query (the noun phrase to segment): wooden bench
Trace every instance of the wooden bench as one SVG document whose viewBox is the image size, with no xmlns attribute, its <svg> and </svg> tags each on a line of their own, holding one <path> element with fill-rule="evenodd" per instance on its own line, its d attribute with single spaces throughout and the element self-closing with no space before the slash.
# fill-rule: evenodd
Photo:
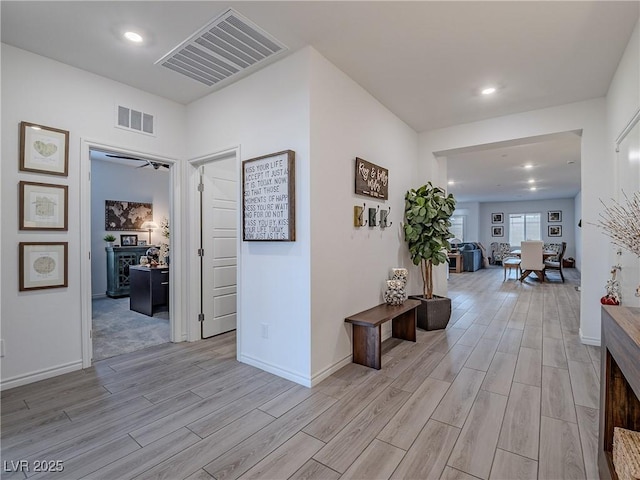
<svg viewBox="0 0 640 480">
<path fill-rule="evenodd" d="M 346 318 L 345 322 L 353 324 L 353 362 L 380 370 L 381 366 L 381 325 L 388 321 L 392 320 L 392 337 L 416 342 L 416 308 L 420 305 L 421 301 L 408 299 L 402 305 L 396 306 L 382 304 Z"/>
</svg>

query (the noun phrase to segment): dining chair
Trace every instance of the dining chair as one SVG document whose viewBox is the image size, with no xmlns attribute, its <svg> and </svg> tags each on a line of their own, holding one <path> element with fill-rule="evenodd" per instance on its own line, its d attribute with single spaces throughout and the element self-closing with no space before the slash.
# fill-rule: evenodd
<svg viewBox="0 0 640 480">
<path fill-rule="evenodd" d="M 535 272 L 540 281 L 544 283 L 544 271 L 545 267 L 543 259 L 543 241 L 523 241 L 521 244 L 521 263 L 520 268 L 522 273 L 519 280 L 523 282 L 525 278 L 533 272 Z"/>
<path fill-rule="evenodd" d="M 559 253 L 557 257 L 552 257 L 544 261 L 545 268 L 545 272 L 552 270 L 558 271 L 563 283 L 565 281 L 562 269 L 563 260 L 566 250 L 566 242 L 562 242 L 562 245 Z"/>
</svg>

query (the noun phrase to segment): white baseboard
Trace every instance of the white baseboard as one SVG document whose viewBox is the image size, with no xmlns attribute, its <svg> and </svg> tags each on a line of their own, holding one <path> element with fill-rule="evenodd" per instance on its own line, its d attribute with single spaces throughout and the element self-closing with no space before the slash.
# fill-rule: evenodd
<svg viewBox="0 0 640 480">
<path fill-rule="evenodd" d="M 582 330 L 581 328 L 579 331 L 579 336 L 582 343 L 588 345 L 597 346 L 601 346 L 601 338 L 599 337 L 588 337 L 583 335 Z"/>
<path fill-rule="evenodd" d="M 312 376 L 311 381 L 311 386 L 316 386 L 326 378 L 342 368 L 352 362 L 353 358 L 353 355 L 349 355 L 333 365 L 326 368 L 320 372 Z"/>
<path fill-rule="evenodd" d="M 38 371 L 12 377 L 8 379 L 3 379 L 0 383 L 0 391 L 1 391 L 35 382 L 74 371 L 82 369 L 82 359 L 74 362 L 40 370 Z"/>
<path fill-rule="evenodd" d="M 287 370 L 272 364 L 267 363 L 250 356 L 244 355 L 238 355 L 237 357 L 238 361 L 251 365 L 278 376 L 294 382 L 306 387 L 310 388 L 312 385 L 311 379 L 294 372 Z"/>
</svg>

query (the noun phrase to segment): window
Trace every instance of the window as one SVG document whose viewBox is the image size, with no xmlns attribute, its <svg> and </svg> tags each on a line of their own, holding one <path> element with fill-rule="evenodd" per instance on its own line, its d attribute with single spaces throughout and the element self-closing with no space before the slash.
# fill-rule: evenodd
<svg viewBox="0 0 640 480">
<path fill-rule="evenodd" d="M 519 214 L 509 214 L 509 243 L 513 246 L 519 246 L 522 241 L 531 240 L 541 240 L 541 213 L 521 213 Z"/>
<path fill-rule="evenodd" d="M 464 236 L 466 219 L 466 215 L 458 215 L 450 217 L 451 226 L 449 230 L 454 236 L 453 238 L 456 238 L 464 242 Z"/>
</svg>

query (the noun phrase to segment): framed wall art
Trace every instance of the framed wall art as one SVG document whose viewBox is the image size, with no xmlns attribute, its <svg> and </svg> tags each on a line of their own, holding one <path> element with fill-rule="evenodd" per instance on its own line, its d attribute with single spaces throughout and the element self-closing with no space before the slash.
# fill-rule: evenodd
<svg viewBox="0 0 640 480">
<path fill-rule="evenodd" d="M 548 211 L 548 222 L 561 222 L 562 220 L 562 211 Z"/>
<path fill-rule="evenodd" d="M 504 221 L 504 214 L 502 213 L 492 213 L 491 216 L 491 223 L 497 224 L 505 222 Z"/>
<path fill-rule="evenodd" d="M 22 121 L 20 124 L 20 161 L 19 170 L 24 171 L 42 173 L 64 176 L 68 176 L 69 133 L 68 131 Z"/>
<path fill-rule="evenodd" d="M 388 200 L 388 192 L 389 174 L 387 169 L 376 165 L 360 158 L 356 157 L 355 168 L 355 193 L 383 200 Z"/>
<path fill-rule="evenodd" d="M 110 231 L 120 231 L 143 230 L 142 225 L 145 221 L 153 221 L 153 208 L 152 203 L 146 203 L 125 201 L 109 200 L 105 200 L 105 230 Z"/>
<path fill-rule="evenodd" d="M 123 235 L 120 235 L 120 240 L 121 246 L 137 246 L 138 244 L 138 235 L 134 234 L 127 234 Z"/>
<path fill-rule="evenodd" d="M 43 183 L 21 181 L 19 184 L 19 230 L 49 230 L 68 231 L 68 186 Z"/>
<path fill-rule="evenodd" d="M 561 237 L 562 235 L 562 226 L 560 225 L 549 225 L 548 228 L 548 236 L 551 237 Z"/>
<path fill-rule="evenodd" d="M 242 162 L 243 213 L 243 241 L 295 241 L 295 153 L 291 150 L 284 151 L 251 159 Z"/>
<path fill-rule="evenodd" d="M 54 288 L 68 287 L 68 242 L 19 242 L 19 291 L 23 291 Z"/>
<path fill-rule="evenodd" d="M 504 235 L 504 227 L 502 226 L 492 226 L 492 237 L 503 237 Z"/>
</svg>

